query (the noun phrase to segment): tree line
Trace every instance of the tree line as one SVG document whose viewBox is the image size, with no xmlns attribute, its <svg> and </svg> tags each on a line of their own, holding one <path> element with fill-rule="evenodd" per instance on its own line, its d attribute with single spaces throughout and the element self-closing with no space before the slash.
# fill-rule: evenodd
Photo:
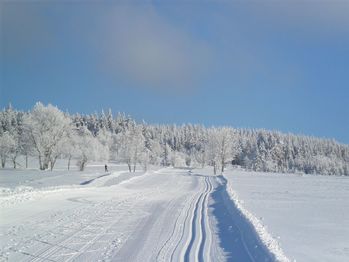
<svg viewBox="0 0 349 262">
<path fill-rule="evenodd" d="M 38 167 L 42 170 L 53 169 L 58 158 L 66 158 L 68 170 L 72 159 L 76 160 L 80 170 L 84 170 L 89 161 L 102 161 L 112 160 L 127 164 L 130 172 L 134 172 L 139 164 L 146 170 L 149 164 L 156 165 L 180 167 L 197 167 L 212 166 L 215 174 L 223 172 L 227 165 L 237 165 L 251 170 L 269 172 L 318 174 L 331 175 L 349 175 L 349 146 L 332 140 L 284 133 L 259 129 L 239 129 L 228 127 L 212 127 L 208 128 L 201 125 L 186 124 L 181 126 L 173 125 L 157 125 L 137 122 L 121 112 L 114 116 L 111 111 L 98 114 L 83 115 L 66 113 L 51 105 L 44 105 L 39 102 L 28 112 L 16 110 L 10 106 L 0 112 L 0 151 L 1 165 L 3 169 L 8 162 L 12 163 L 13 168 L 17 168 L 17 157 L 23 154 L 26 158 L 26 168 L 28 164 L 28 157 L 33 156 L 38 158 Z"/>
</svg>

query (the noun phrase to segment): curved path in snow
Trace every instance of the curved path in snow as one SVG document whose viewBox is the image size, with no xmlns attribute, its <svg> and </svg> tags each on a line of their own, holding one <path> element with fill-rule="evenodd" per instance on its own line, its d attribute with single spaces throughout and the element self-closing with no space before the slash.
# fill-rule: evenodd
<svg viewBox="0 0 349 262">
<path fill-rule="evenodd" d="M 140 261 L 272 261 L 273 259 L 265 248 L 261 247 L 258 238 L 249 225 L 234 208 L 234 206 L 227 197 L 222 179 L 213 176 L 190 173 L 186 170 L 168 168 L 133 178 L 116 185 L 106 180 L 114 179 L 112 175 L 103 177 L 103 185 L 68 189 L 63 191 L 54 191 L 39 199 L 22 203 L 8 208 L 2 212 L 0 243 L 0 261 Z"/>
<path fill-rule="evenodd" d="M 157 261 L 204 261 L 204 258 L 208 260 L 212 242 L 212 234 L 208 213 L 208 198 L 213 189 L 210 177 L 202 177 L 200 183 L 200 189 L 188 202 L 176 219 L 172 232 L 170 236 L 161 247 L 156 257 Z"/>
</svg>

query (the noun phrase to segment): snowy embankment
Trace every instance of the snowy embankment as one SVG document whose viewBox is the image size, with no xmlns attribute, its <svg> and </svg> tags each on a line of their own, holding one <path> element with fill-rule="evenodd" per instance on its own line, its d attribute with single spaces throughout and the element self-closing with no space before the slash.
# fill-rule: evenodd
<svg viewBox="0 0 349 262">
<path fill-rule="evenodd" d="M 231 184 L 232 182 L 228 180 L 227 187 L 227 192 L 230 197 L 235 204 L 236 206 L 244 216 L 253 226 L 260 238 L 263 243 L 270 251 L 275 257 L 277 261 L 284 262 L 289 262 L 290 260 L 286 257 L 277 240 L 273 238 L 261 221 L 243 206 L 243 202 L 239 199 L 237 194 L 233 189 Z"/>
<path fill-rule="evenodd" d="M 280 261 L 289 261 L 288 258 L 294 261 L 329 261 L 333 262 L 348 261 L 349 257 L 348 245 L 349 241 L 349 207 L 348 202 L 349 196 L 349 178 L 345 177 L 315 176 L 305 176 L 289 174 L 274 174 L 250 172 L 235 169 L 227 171 L 224 175 L 228 181 L 228 190 L 231 197 L 243 214 L 253 225 L 263 241 Z"/>
</svg>

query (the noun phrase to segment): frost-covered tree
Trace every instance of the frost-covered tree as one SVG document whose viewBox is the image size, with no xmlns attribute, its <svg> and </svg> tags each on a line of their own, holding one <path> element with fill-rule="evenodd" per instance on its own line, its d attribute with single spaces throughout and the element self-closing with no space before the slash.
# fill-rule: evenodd
<svg viewBox="0 0 349 262">
<path fill-rule="evenodd" d="M 97 158 L 98 152 L 99 142 L 84 125 L 77 130 L 77 134 L 75 137 L 76 152 L 77 154 L 76 156 L 78 160 L 77 165 L 78 163 L 79 169 L 80 171 L 84 171 L 85 168 L 88 161 L 94 160 Z"/>
<path fill-rule="evenodd" d="M 51 160 L 53 152 L 57 152 L 57 148 L 62 139 L 64 139 L 68 131 L 71 127 L 71 122 L 70 118 L 64 115 L 57 107 L 50 105 L 45 106 L 41 103 L 37 103 L 31 112 L 25 116 L 24 121 L 24 130 L 27 132 L 33 146 L 38 156 L 40 169 L 44 170 L 48 168 Z"/>
<path fill-rule="evenodd" d="M 3 112 L 0 112 L 0 136 L 6 133 L 11 137 L 12 147 L 10 151 L 5 158 L 9 158 L 13 164 L 13 167 L 16 168 L 17 166 L 17 158 L 20 153 L 22 153 L 23 148 L 23 138 L 26 136 L 23 133 L 23 113 L 18 111 L 14 110 L 10 104 Z"/>
<path fill-rule="evenodd" d="M 187 166 L 187 162 L 188 163 L 186 158 L 189 157 L 184 154 L 185 153 L 174 151 L 171 152 L 171 158 L 170 156 L 171 161 L 171 165 L 174 167 L 183 167 Z"/>
<path fill-rule="evenodd" d="M 28 132 L 24 132 L 26 131 L 24 129 L 20 136 L 20 153 L 25 156 L 25 168 L 28 168 L 28 158 L 29 156 L 34 154 L 34 150 L 32 142 Z"/>
<path fill-rule="evenodd" d="M 164 166 L 170 166 L 171 163 L 170 158 L 171 160 L 172 151 L 171 147 L 166 143 L 165 144 L 163 147 L 163 149 L 161 153 L 161 165 Z"/>
<path fill-rule="evenodd" d="M 233 150 L 234 146 L 233 144 L 232 129 L 224 127 L 223 128 L 213 129 L 210 131 L 209 144 L 208 148 L 210 161 L 214 168 L 215 175 L 219 168 L 223 174 L 227 162 L 231 161 L 233 157 Z"/>
<path fill-rule="evenodd" d="M 161 155 L 162 149 L 160 143 L 155 139 L 151 139 L 147 141 L 146 140 L 146 144 L 145 148 L 149 157 L 149 163 L 155 165 L 160 165 L 161 161 Z"/>
<path fill-rule="evenodd" d="M 139 157 L 139 162 L 142 166 L 144 171 L 147 171 L 148 170 L 148 166 L 150 162 L 150 150 L 147 148 L 145 146 Z"/>
<path fill-rule="evenodd" d="M 120 149 L 120 156 L 123 161 L 127 164 L 130 172 L 135 172 L 137 164 L 138 163 L 139 163 L 142 155 L 145 151 L 145 144 L 144 135 L 143 137 L 141 126 L 136 125 L 131 128 L 131 129 L 121 133 L 120 136 L 121 145 L 122 145 Z"/>
<path fill-rule="evenodd" d="M 119 159 L 119 155 L 121 146 L 121 138 L 120 134 L 111 133 L 110 151 L 110 159 L 114 160 L 118 160 Z"/>
<path fill-rule="evenodd" d="M 7 132 L 5 132 L 0 135 L 0 149 L 1 165 L 3 169 L 5 167 L 7 158 L 9 157 L 11 153 L 15 150 L 17 145 L 15 140 L 14 137 Z"/>
<path fill-rule="evenodd" d="M 89 160 L 106 159 L 118 160 L 128 164 L 130 171 L 135 170 L 137 163 L 144 167 L 150 164 L 169 166 L 199 166 L 212 165 L 216 173 L 224 171 L 225 166 L 231 163 L 253 170 L 273 172 L 299 172 L 315 174 L 340 175 L 349 175 L 349 146 L 332 140 L 283 133 L 258 129 L 212 128 L 189 124 L 179 126 L 175 125 L 149 125 L 144 122 L 138 123 L 129 116 L 123 113 L 117 113 L 115 119 L 110 111 L 106 113 L 86 115 L 75 114 L 75 115 L 64 114 L 50 105 L 46 107 L 39 103 L 28 113 L 15 110 L 10 106 L 0 112 L 0 137 L 7 133 L 14 139 L 15 145 L 11 151 L 2 156 L 16 164 L 16 158 L 18 154 L 38 156 L 41 169 L 46 169 L 49 165 L 53 166 L 58 157 L 69 159 L 76 158 L 85 166 L 84 158 Z M 84 129 L 87 135 L 78 135 L 69 137 L 68 131 L 72 128 L 79 130 Z M 71 140 L 67 144 L 67 136 Z"/>
<path fill-rule="evenodd" d="M 70 170 L 71 165 L 71 161 L 74 156 L 76 157 L 78 154 L 77 145 L 76 145 L 78 140 L 77 136 L 74 134 L 72 134 L 66 138 L 63 142 L 63 144 L 61 150 L 62 155 L 67 159 L 67 170 Z"/>
<path fill-rule="evenodd" d="M 105 129 L 106 128 L 101 128 L 98 132 L 96 137 L 100 143 L 101 146 L 105 148 L 100 148 L 100 152 L 102 153 L 102 158 L 108 160 L 109 160 L 110 156 L 113 152 L 112 151 L 112 136 L 111 132 Z M 110 121 L 106 122 L 109 123 L 109 122 Z"/>
<path fill-rule="evenodd" d="M 22 151 L 22 146 L 21 139 L 18 133 L 16 133 L 12 134 L 12 135 L 14 143 L 13 147 L 9 155 L 10 158 L 12 163 L 13 163 L 13 168 L 16 169 L 17 167 L 17 158 Z"/>
<path fill-rule="evenodd" d="M 196 151 L 195 152 L 195 157 L 196 161 L 203 169 L 206 164 L 207 164 L 208 160 L 208 139 L 206 135 L 206 133 L 198 142 Z"/>
<path fill-rule="evenodd" d="M 218 156 L 219 147 L 219 143 L 216 136 L 213 136 L 214 132 L 215 131 L 211 130 L 210 134 L 212 134 L 208 140 L 207 147 L 207 154 L 208 164 L 212 166 L 213 166 L 213 171 L 216 176 L 217 173 L 219 168 L 219 164 L 220 162 Z"/>
</svg>

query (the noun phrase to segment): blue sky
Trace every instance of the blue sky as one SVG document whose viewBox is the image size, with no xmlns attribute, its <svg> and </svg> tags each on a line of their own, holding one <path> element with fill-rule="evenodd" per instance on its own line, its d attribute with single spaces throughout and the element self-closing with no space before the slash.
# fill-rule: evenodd
<svg viewBox="0 0 349 262">
<path fill-rule="evenodd" d="M 120 111 L 151 123 L 199 123 L 207 125 L 229 125 L 237 127 L 263 128 L 316 136 L 334 138 L 340 142 L 349 143 L 349 1 L 333 1 L 321 2 L 300 0 L 296 1 L 163 1 L 58 1 L 16 1 L 0 2 L 0 106 L 5 107 L 10 101 L 16 108 L 28 110 L 38 101 L 53 104 L 72 113 L 91 113 L 110 108 L 115 112 Z"/>
</svg>

